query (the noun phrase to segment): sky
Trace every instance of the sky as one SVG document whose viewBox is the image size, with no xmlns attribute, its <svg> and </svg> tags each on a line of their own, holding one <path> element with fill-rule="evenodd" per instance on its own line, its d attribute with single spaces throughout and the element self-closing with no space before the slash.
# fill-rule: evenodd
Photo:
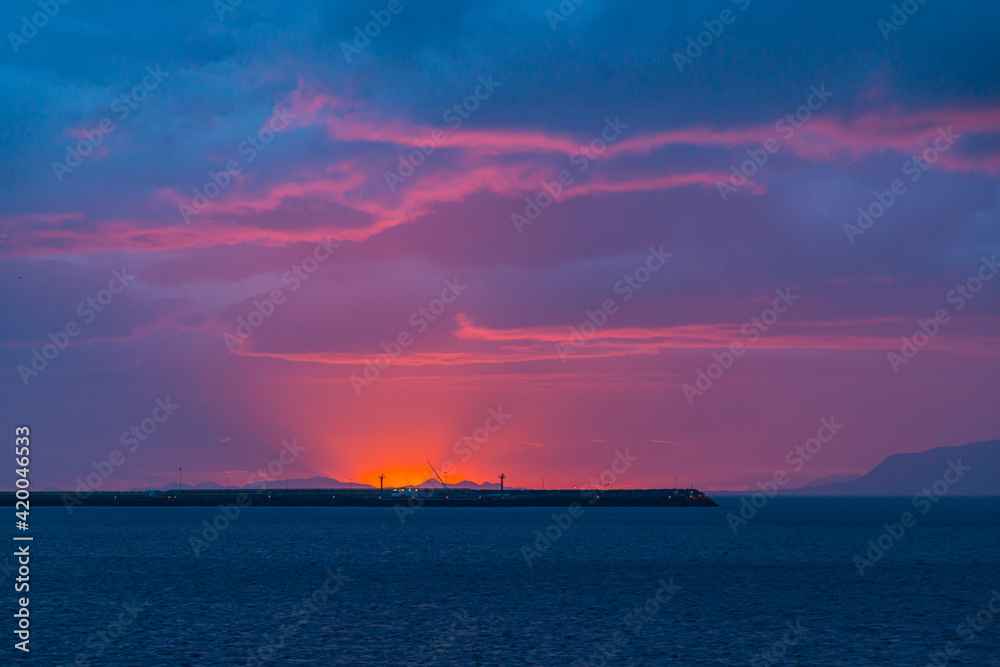
<svg viewBox="0 0 1000 667">
<path fill-rule="evenodd" d="M 11 0 L 0 25 L 0 272 L 0 434 L 31 426 L 33 485 L 69 489 L 97 472 L 102 490 L 184 481 L 243 484 L 262 469 L 281 478 L 321 475 L 371 484 L 403 485 L 431 478 L 428 460 L 450 477 L 518 486 L 649 488 L 752 489 L 784 470 L 795 487 L 822 477 L 863 473 L 891 454 L 998 438 L 1000 182 L 1000 7 L 995 3 L 798 2 L 747 0 L 691 2 L 419 2 L 69 2 L 43 15 L 35 2 Z"/>
</svg>

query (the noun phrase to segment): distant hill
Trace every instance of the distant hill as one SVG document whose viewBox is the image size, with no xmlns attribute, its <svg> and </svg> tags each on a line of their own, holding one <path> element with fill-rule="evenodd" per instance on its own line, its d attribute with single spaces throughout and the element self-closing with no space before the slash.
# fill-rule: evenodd
<svg viewBox="0 0 1000 667">
<path fill-rule="evenodd" d="M 487 490 L 500 490 L 500 484 L 491 482 L 477 483 L 465 480 L 452 482 L 447 483 L 450 488 L 465 488 Z M 442 488 L 442 484 L 436 479 L 431 478 L 416 486 L 420 488 Z M 505 484 L 504 489 L 511 489 L 516 488 Z"/>
<path fill-rule="evenodd" d="M 941 478 L 949 468 L 949 460 L 969 468 L 948 491 L 948 496 L 1000 496 L 1000 440 L 992 440 L 951 447 L 940 447 L 917 453 L 897 454 L 889 457 L 866 474 L 853 480 L 783 491 L 781 495 L 810 496 L 908 496 L 918 493 Z"/>
<path fill-rule="evenodd" d="M 352 488 L 356 489 L 375 488 L 369 485 L 360 483 L 344 482 L 332 478 L 322 477 L 313 477 L 309 478 L 299 478 L 284 480 L 265 481 L 244 485 L 232 485 L 228 488 L 238 489 L 259 489 L 263 488 L 272 489 L 347 489 Z M 194 485 L 184 484 L 185 489 L 205 490 L 224 489 L 228 487 L 214 482 L 204 482 Z M 176 482 L 159 487 L 146 487 L 129 489 L 133 491 L 144 491 L 155 490 L 164 491 L 175 490 L 179 487 Z"/>
<path fill-rule="evenodd" d="M 802 488 L 825 486 L 845 482 L 852 481 L 859 478 L 861 474 L 849 474 L 847 475 L 833 475 L 820 478 L 811 481 L 805 484 Z"/>
<path fill-rule="evenodd" d="M 325 477 L 313 477 L 271 481 L 266 482 L 263 486 L 259 483 L 244 485 L 233 484 L 228 488 L 237 489 L 257 489 L 264 488 L 278 490 L 287 488 L 292 489 L 372 489 L 377 487 L 356 482 L 345 482 Z M 499 483 L 490 482 L 480 483 L 465 480 L 448 483 L 449 488 L 464 488 L 484 490 L 500 490 Z M 211 490 L 224 489 L 228 487 L 214 482 L 204 482 L 194 485 L 184 484 L 184 490 Z M 177 482 L 158 487 L 139 487 L 128 490 L 135 492 L 141 492 L 154 490 L 161 491 L 172 491 L 177 489 Z M 414 486 L 421 488 L 442 488 L 441 482 L 432 478 L 416 485 L 407 485 L 410 489 Z M 511 489 L 520 488 L 505 485 L 504 489 Z M 394 485 L 386 485 L 386 488 L 399 488 Z"/>
</svg>

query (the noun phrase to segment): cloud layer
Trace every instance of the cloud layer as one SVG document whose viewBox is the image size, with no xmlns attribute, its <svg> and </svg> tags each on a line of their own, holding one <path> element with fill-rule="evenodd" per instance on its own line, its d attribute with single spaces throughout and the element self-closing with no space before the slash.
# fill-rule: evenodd
<svg viewBox="0 0 1000 667">
<path fill-rule="evenodd" d="M 74 486 L 167 396 L 181 405 L 105 484 L 110 488 L 167 483 L 180 465 L 195 483 L 265 467 L 288 437 L 307 444 L 294 473 L 400 484 L 424 478 L 424 460 L 453 463 L 456 477 L 491 481 L 502 471 L 514 485 L 584 485 L 627 446 L 644 461 L 627 486 L 663 486 L 679 479 L 704 488 L 752 487 L 832 414 L 846 429 L 796 481 L 865 470 L 892 453 L 994 438 L 1000 284 L 989 271 L 999 251 L 1000 63 L 993 31 L 1000 8 L 984 1 L 958 8 L 928 3 L 896 32 L 878 28 L 892 8 L 855 1 L 824 7 L 788 2 L 614 3 L 591 0 L 554 27 L 546 16 L 558 3 L 412 3 L 360 48 L 345 49 L 381 6 L 245 2 L 221 15 L 208 3 L 67 5 L 38 34 L 0 54 L 0 89 L 12 103 L 0 111 L 0 274 L 6 287 L 0 324 L 5 429 L 27 422 L 45 443 L 36 463 L 37 486 Z M 513 417 L 467 461 L 455 455 L 455 446 L 500 405 Z M 698 51 L 687 48 L 725 8 L 735 19 Z M 106 293 L 114 270 L 136 276 L 121 292 Z M 32 12 L 24 1 L 8 17 Z"/>
</svg>

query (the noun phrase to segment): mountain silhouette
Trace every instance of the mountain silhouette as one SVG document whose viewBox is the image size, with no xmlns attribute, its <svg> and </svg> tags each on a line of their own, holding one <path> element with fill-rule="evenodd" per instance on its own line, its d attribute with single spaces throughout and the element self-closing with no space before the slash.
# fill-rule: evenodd
<svg viewBox="0 0 1000 667">
<path fill-rule="evenodd" d="M 839 496 L 907 496 L 919 493 L 944 477 L 947 471 L 956 469 L 962 474 L 956 483 L 949 485 L 948 496 L 1000 496 L 1000 440 L 990 440 L 959 446 L 933 448 L 923 452 L 892 455 L 867 473 L 853 480 L 830 484 L 806 487 L 782 491 L 782 495 Z M 958 472 L 950 472 L 947 477 L 954 480 Z"/>
</svg>

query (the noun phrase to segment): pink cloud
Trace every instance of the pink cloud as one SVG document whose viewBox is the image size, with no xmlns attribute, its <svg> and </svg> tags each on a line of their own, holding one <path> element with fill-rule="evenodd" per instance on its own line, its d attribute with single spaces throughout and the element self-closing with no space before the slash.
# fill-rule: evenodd
<svg viewBox="0 0 1000 667">
<path fill-rule="evenodd" d="M 319 174 L 304 170 L 280 181 L 262 184 L 250 175 L 242 175 L 185 226 L 178 211 L 176 225 L 142 221 L 96 220 L 85 233 L 64 225 L 32 234 L 32 238 L 8 244 L 10 252 L 32 255 L 68 252 L 93 252 L 111 249 L 159 251 L 253 242 L 280 245 L 310 240 L 320 233 L 341 240 L 363 241 L 389 228 L 418 221 L 445 204 L 459 202 L 481 191 L 516 200 L 540 191 L 543 180 L 551 182 L 590 138 L 532 130 L 445 128 L 446 137 L 441 146 L 453 151 L 447 160 L 421 166 L 415 174 L 391 189 L 384 177 L 397 166 L 380 151 L 376 159 L 355 156 L 331 162 Z M 1000 132 L 1000 115 L 992 109 L 936 109 L 907 114 L 894 107 L 885 111 L 867 112 L 846 120 L 830 115 L 813 117 L 786 141 L 770 123 L 726 130 L 701 126 L 643 134 L 632 128 L 598 157 L 586 174 L 573 173 L 576 181 L 563 193 L 563 199 L 663 191 L 694 186 L 708 188 L 729 178 L 723 164 L 716 170 L 695 166 L 656 173 L 622 169 L 616 158 L 647 153 L 671 146 L 750 148 L 774 136 L 784 151 L 813 162 L 852 160 L 890 150 L 905 156 L 929 147 L 941 128 L 953 127 L 957 133 Z M 392 144 L 407 150 L 430 138 L 435 128 L 385 116 L 381 112 L 320 90 L 319 85 L 300 80 L 298 88 L 275 105 L 295 114 L 294 127 L 322 126 L 334 141 Z M 326 202 L 337 206 L 326 229 L 299 230 L 291 213 L 282 229 L 262 229 L 241 222 L 266 213 L 281 215 L 284 209 L 323 207 Z M 1000 155 L 970 157 L 953 148 L 943 154 L 936 166 L 953 171 L 1000 174 Z M 11 215 L 3 221 L 14 223 L 59 222 L 83 219 L 82 213 Z M 190 195 L 173 188 L 161 188 L 151 196 L 154 206 L 191 205 Z M 746 192 L 757 195 L 767 191 L 763 183 L 749 182 Z M 356 213 L 350 224 L 337 224 L 340 210 Z"/>
<path fill-rule="evenodd" d="M 779 323 L 754 342 L 742 334 L 740 324 L 723 323 L 657 327 L 604 328 L 583 337 L 584 342 L 569 355 L 573 360 L 660 354 L 671 351 L 728 349 L 736 341 L 746 348 L 776 350 L 883 351 L 899 350 L 901 343 L 899 337 L 893 334 L 862 331 L 890 324 L 903 331 L 915 325 L 909 318 L 874 318 L 868 320 L 833 322 Z M 487 328 L 475 325 L 464 313 L 454 317 L 457 325 L 452 337 L 470 349 L 411 352 L 392 361 L 393 366 L 408 368 L 488 365 L 563 360 L 556 344 L 569 344 L 574 333 L 567 326 L 545 326 L 510 328 Z M 373 358 L 374 353 L 329 352 L 293 353 L 254 350 L 251 346 L 244 346 L 236 353 L 241 356 L 273 358 L 285 361 L 345 367 L 345 373 L 359 373 Z M 968 353 L 991 356 L 1000 354 L 1000 341 L 991 336 L 945 331 L 936 337 L 927 349 L 941 352 Z"/>
</svg>

